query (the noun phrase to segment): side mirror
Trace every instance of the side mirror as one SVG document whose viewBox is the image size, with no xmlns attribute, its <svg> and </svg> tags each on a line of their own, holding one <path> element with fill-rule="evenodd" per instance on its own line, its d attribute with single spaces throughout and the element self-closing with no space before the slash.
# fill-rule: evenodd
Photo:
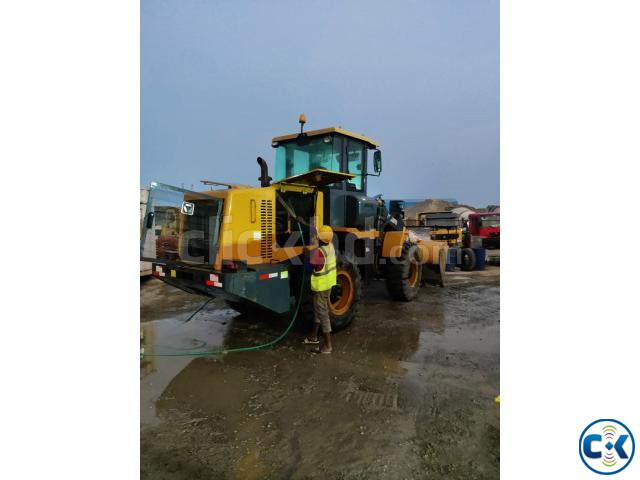
<svg viewBox="0 0 640 480">
<path fill-rule="evenodd" d="M 148 229 L 152 228 L 154 220 L 154 212 L 150 212 L 147 214 L 146 227 Z"/>
<path fill-rule="evenodd" d="M 376 174 L 380 174 L 382 169 L 382 164 L 381 151 L 376 149 L 374 153 L 373 160 L 374 171 Z"/>
</svg>

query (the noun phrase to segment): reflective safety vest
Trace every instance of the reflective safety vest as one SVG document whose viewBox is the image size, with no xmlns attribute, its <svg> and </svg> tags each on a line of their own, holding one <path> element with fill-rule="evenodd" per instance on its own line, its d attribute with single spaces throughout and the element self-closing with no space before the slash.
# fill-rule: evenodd
<svg viewBox="0 0 640 480">
<path fill-rule="evenodd" d="M 337 284 L 336 267 L 336 257 L 335 250 L 332 244 L 330 242 L 328 245 L 319 247 L 324 257 L 324 265 L 322 269 L 318 271 L 312 271 L 311 282 L 311 289 L 314 291 L 323 291 L 330 290 L 333 286 Z"/>
</svg>

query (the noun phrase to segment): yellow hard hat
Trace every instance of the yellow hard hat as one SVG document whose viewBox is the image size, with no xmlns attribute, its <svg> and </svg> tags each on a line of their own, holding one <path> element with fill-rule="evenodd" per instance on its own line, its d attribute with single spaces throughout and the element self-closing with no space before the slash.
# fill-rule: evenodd
<svg viewBox="0 0 640 480">
<path fill-rule="evenodd" d="M 332 241 L 333 235 L 333 231 L 331 227 L 327 225 L 323 225 L 319 227 L 318 232 L 318 237 L 320 241 L 326 244 L 328 244 Z"/>
</svg>

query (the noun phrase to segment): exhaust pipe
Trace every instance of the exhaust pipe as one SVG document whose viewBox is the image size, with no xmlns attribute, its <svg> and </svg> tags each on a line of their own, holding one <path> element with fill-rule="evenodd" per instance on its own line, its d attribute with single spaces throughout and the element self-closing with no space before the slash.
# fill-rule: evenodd
<svg viewBox="0 0 640 480">
<path fill-rule="evenodd" d="M 268 166 L 266 162 L 262 157 L 258 157 L 256 162 L 260 165 L 261 173 L 259 179 L 262 187 L 269 187 L 272 179 L 268 174 Z"/>
</svg>

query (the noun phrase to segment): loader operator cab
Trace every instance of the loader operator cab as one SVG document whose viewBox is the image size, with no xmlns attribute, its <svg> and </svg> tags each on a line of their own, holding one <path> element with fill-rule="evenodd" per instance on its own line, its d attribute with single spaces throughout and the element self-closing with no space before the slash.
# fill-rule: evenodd
<svg viewBox="0 0 640 480">
<path fill-rule="evenodd" d="M 323 188 L 325 195 L 325 218 L 330 219 L 330 225 L 338 227 L 366 228 L 367 218 L 375 218 L 377 214 L 377 203 L 374 199 L 367 197 L 367 177 L 380 175 L 382 166 L 381 155 L 377 142 L 371 139 L 337 127 L 323 129 L 281 136 L 273 138 L 272 145 L 276 151 L 274 181 L 279 181 L 317 169 L 327 170 L 350 174 L 354 177 L 340 181 Z M 368 167 L 369 150 L 374 150 L 371 174 Z"/>
<path fill-rule="evenodd" d="M 352 179 L 332 185 L 328 188 L 341 189 L 343 183 L 346 190 L 366 194 L 368 170 L 368 150 L 375 149 L 373 170 L 375 175 L 379 175 L 381 170 L 381 154 L 377 148 L 378 144 L 373 140 L 339 128 L 329 128 L 304 133 L 275 137 L 272 142 L 272 146 L 276 149 L 275 174 L 275 181 L 302 174 L 317 168 L 356 175 Z"/>
</svg>

